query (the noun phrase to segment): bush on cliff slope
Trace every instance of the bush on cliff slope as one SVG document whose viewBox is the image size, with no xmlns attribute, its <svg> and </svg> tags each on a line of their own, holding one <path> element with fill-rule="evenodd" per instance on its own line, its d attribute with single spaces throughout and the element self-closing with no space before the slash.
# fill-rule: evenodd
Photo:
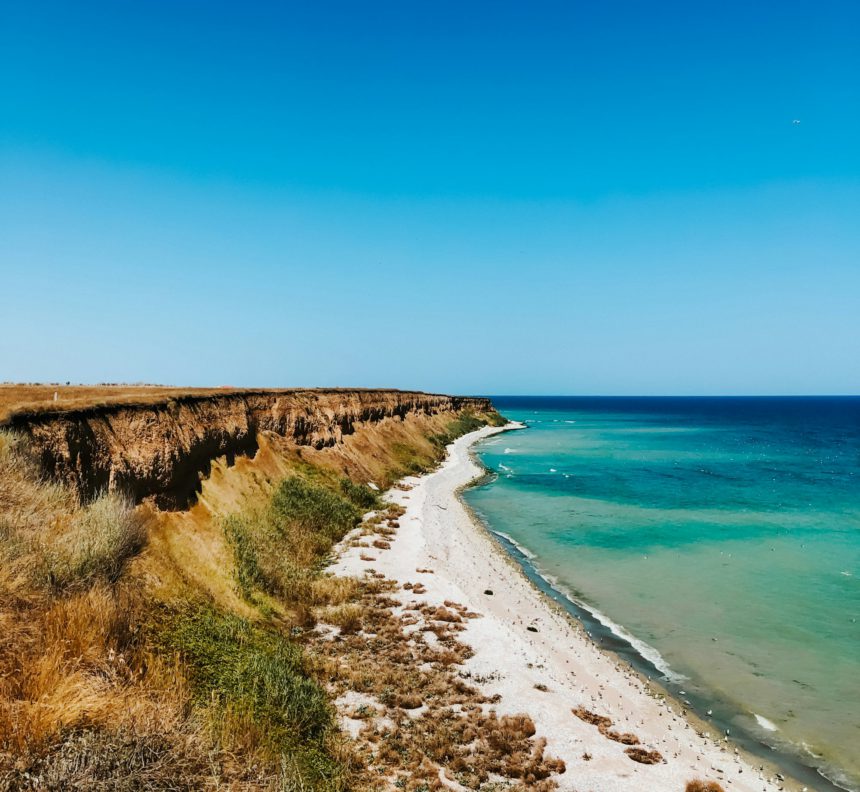
<svg viewBox="0 0 860 792">
<path fill-rule="evenodd" d="M 46 572 L 51 585 L 62 588 L 90 585 L 100 579 L 110 582 L 118 580 L 127 561 L 144 547 L 145 533 L 141 519 L 128 499 L 116 493 L 110 493 L 102 496 L 76 514 L 68 529 L 57 535 L 52 546 L 46 549 Z"/>
<path fill-rule="evenodd" d="M 333 545 L 361 520 L 362 510 L 354 501 L 376 504 L 376 496 L 372 491 L 349 482 L 348 487 L 317 475 L 318 481 L 307 480 L 298 476 L 289 476 L 278 485 L 267 507 L 228 516 L 224 522 L 225 533 L 234 553 L 237 583 L 242 594 L 248 600 L 256 588 L 292 604 L 310 599 L 315 567 L 330 553 Z"/>
<path fill-rule="evenodd" d="M 81 506 L 69 491 L 59 485 L 43 481 L 22 440 L 7 432 L 0 433 L 0 554 L 7 570 L 21 582 L 26 581 L 32 586 L 65 589 L 87 587 L 100 580 L 114 583 L 119 578 L 127 561 L 143 547 L 145 536 L 142 521 L 129 500 L 118 493 L 104 494 L 91 503 Z"/>
<path fill-rule="evenodd" d="M 128 560 L 143 547 L 145 534 L 139 510 L 114 493 L 81 507 L 73 492 L 43 479 L 20 438 L 0 432 L 0 791 L 34 789 L 194 790 L 208 788 L 345 790 L 332 716 L 324 693 L 305 670 L 302 650 L 276 628 L 257 625 L 198 601 L 159 604 L 150 598 L 142 582 L 125 575 Z"/>
<path fill-rule="evenodd" d="M 305 788 L 329 788 L 341 775 L 338 765 L 327 749 L 326 741 L 333 735 L 333 711 L 322 688 L 310 677 L 306 669 L 301 648 L 275 629 L 229 614 L 220 613 L 207 604 L 185 606 L 169 613 L 155 639 L 165 650 L 179 653 L 188 676 L 194 700 L 203 713 L 213 741 L 227 751 L 250 750 L 261 753 L 262 760 L 278 763 L 286 756 Z"/>
</svg>

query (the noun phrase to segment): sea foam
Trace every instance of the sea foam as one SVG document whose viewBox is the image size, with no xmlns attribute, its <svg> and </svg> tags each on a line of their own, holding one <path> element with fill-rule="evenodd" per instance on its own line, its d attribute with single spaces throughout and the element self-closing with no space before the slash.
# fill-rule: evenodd
<svg viewBox="0 0 860 792">
<path fill-rule="evenodd" d="M 535 558 L 535 554 L 517 542 L 507 534 L 500 531 L 491 530 L 492 533 L 504 539 L 516 548 L 524 556 L 530 560 Z"/>
<path fill-rule="evenodd" d="M 752 713 L 755 719 L 759 726 L 769 732 L 774 732 L 778 731 L 778 727 L 771 721 L 764 717 L 756 713 Z"/>
</svg>

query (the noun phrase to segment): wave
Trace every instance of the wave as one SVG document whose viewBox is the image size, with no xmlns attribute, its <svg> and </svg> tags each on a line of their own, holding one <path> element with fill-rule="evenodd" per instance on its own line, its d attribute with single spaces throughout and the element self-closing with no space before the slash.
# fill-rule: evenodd
<svg viewBox="0 0 860 792">
<path fill-rule="evenodd" d="M 831 784 L 840 789 L 850 792 L 859 788 L 851 786 L 852 780 L 839 768 L 825 765 L 817 768 L 816 773 Z"/>
<path fill-rule="evenodd" d="M 548 596 L 558 602 L 583 624 L 588 634 L 600 645 L 600 632 L 604 631 L 629 647 L 644 663 L 653 668 L 668 682 L 679 687 L 690 679 L 673 670 L 657 649 L 640 640 L 600 611 L 576 596 L 553 576 L 538 569 L 535 563 L 535 554 L 503 532 L 489 528 L 483 515 L 479 515 L 488 531 L 522 567 L 527 576 Z M 776 725 L 765 717 L 747 710 L 762 731 L 773 736 L 767 737 L 748 729 L 740 728 L 733 738 L 760 756 L 762 747 L 779 752 L 788 772 L 800 781 L 812 781 L 811 787 L 820 788 L 813 778 L 822 779 L 832 791 L 860 792 L 850 777 L 840 768 L 824 761 L 822 756 L 812 751 L 807 745 L 788 742 L 780 737 L 781 733 Z"/>
<path fill-rule="evenodd" d="M 488 527 L 489 532 L 503 540 L 503 546 L 506 544 L 514 548 L 522 557 L 521 563 L 528 566 L 533 574 L 542 582 L 544 587 L 586 614 L 615 636 L 630 645 L 637 654 L 651 665 L 669 682 L 679 683 L 687 679 L 684 675 L 674 672 L 658 650 L 637 638 L 597 609 L 579 599 L 554 577 L 539 569 L 533 561 L 537 556 L 504 533 Z"/>
<path fill-rule="evenodd" d="M 507 447 L 506 447 L 503 452 L 505 454 L 514 454 L 518 452 L 514 449 Z"/>
<path fill-rule="evenodd" d="M 616 623 L 600 611 L 575 599 L 567 592 L 562 589 L 562 593 L 579 607 L 587 611 L 599 622 L 617 637 L 628 643 L 638 654 L 652 665 L 668 680 L 677 684 L 685 681 L 687 677 L 673 670 L 657 649 L 637 638 L 620 625 Z"/>
<path fill-rule="evenodd" d="M 520 544 L 506 533 L 491 529 L 490 532 L 495 535 L 504 539 L 516 548 L 525 557 L 530 560 L 536 558 L 535 554 Z"/>
<path fill-rule="evenodd" d="M 774 732 L 778 731 L 778 727 L 771 721 L 764 717 L 756 713 L 752 713 L 754 718 L 760 727 L 764 729 L 769 732 Z"/>
</svg>

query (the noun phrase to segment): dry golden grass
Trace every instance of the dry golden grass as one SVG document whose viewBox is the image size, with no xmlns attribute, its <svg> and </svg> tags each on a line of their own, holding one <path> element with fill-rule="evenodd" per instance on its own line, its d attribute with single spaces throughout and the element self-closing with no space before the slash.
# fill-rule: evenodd
<svg viewBox="0 0 860 792">
<path fill-rule="evenodd" d="M 0 432 L 0 550 L 4 559 L 0 569 L 0 790 L 39 789 L 272 789 L 298 772 L 302 779 L 308 768 L 292 768 L 261 750 L 268 736 L 265 722 L 247 723 L 248 714 L 198 707 L 187 679 L 186 664 L 178 655 L 154 651 L 149 623 L 160 607 L 147 591 L 146 580 L 125 575 L 129 555 L 137 551 L 144 538 L 140 514 L 114 495 L 80 507 L 72 493 L 42 481 L 18 438 Z M 351 585 L 327 583 L 319 596 L 344 598 Z M 324 788 L 343 789 L 339 781 Z"/>
<path fill-rule="evenodd" d="M 226 393 L 229 389 L 178 388 L 151 385 L 72 385 L 50 384 L 0 384 L 0 422 L 6 420 L 12 413 L 78 409 L 103 404 L 140 403 L 152 403 L 183 395 L 211 395 Z M 58 398 L 54 402 L 55 392 Z"/>
<path fill-rule="evenodd" d="M 598 715 L 582 707 L 579 707 L 572 710 L 574 714 L 582 720 L 593 725 L 597 726 L 600 733 L 608 739 L 627 745 L 633 746 L 637 745 L 641 742 L 638 737 L 631 733 L 622 733 L 611 730 L 612 720 L 605 716 Z M 629 751 L 630 758 L 635 758 Z M 644 763 L 654 763 L 652 762 L 641 762 Z"/>
<path fill-rule="evenodd" d="M 61 596 L 36 591 L 26 597 L 6 591 L 2 605 L 6 623 L 0 644 L 0 789 L 36 789 L 95 788 L 100 784 L 112 789 L 158 789 L 199 788 L 211 774 L 208 746 L 187 713 L 188 695 L 180 667 L 148 653 L 138 639 L 136 626 L 141 612 L 140 592 L 99 582 L 88 589 Z"/>
<path fill-rule="evenodd" d="M 629 758 L 638 763 L 642 764 L 651 765 L 659 763 L 663 761 L 662 755 L 657 751 L 639 747 L 626 748 L 625 752 Z"/>
<path fill-rule="evenodd" d="M 685 787 L 685 792 L 724 792 L 724 788 L 719 783 L 712 781 L 692 780 L 687 783 Z"/>
<path fill-rule="evenodd" d="M 0 430 L 0 479 L 2 483 L 0 490 L 0 526 L 4 538 L 13 533 L 24 532 L 32 534 L 52 527 L 74 508 L 75 502 L 67 490 L 58 485 L 42 481 L 37 462 L 31 457 L 23 440 L 15 434 Z"/>
<path fill-rule="evenodd" d="M 318 613 L 318 618 L 322 621 L 336 626 L 340 628 L 341 634 L 356 633 L 361 629 L 362 625 L 363 610 L 362 606 L 356 603 L 344 603 L 339 605 L 326 608 Z"/>
<path fill-rule="evenodd" d="M 535 738 L 535 727 L 528 715 L 500 716 L 485 709 L 493 703 L 459 676 L 458 667 L 472 651 L 454 637 L 465 608 L 451 601 L 437 608 L 418 604 L 406 605 L 403 614 L 395 616 L 391 609 L 399 603 L 388 596 L 395 584 L 370 574 L 362 583 L 357 604 L 363 613 L 361 632 L 342 632 L 332 640 L 315 633 L 304 636 L 316 659 L 316 673 L 336 697 L 351 691 L 371 696 L 379 705 L 361 712 L 366 724 L 358 739 L 357 753 L 372 757 L 366 769 L 357 777 L 358 788 L 373 788 L 372 783 L 399 784 L 400 789 L 444 789 L 439 779 L 440 768 L 451 780 L 474 790 L 499 775 L 518 788 L 549 790 L 557 786 L 552 776 L 565 771 L 564 762 L 545 756 L 545 741 Z M 422 639 L 420 630 L 407 636 L 404 626 L 419 624 L 436 633 L 439 645 L 431 646 Z M 321 621 L 329 621 L 325 613 L 320 613 Z M 387 726 L 378 722 L 385 715 Z"/>
<path fill-rule="evenodd" d="M 0 430 L 0 792 L 7 789 L 312 789 L 336 791 L 378 788 L 378 767 L 350 742 L 325 726 L 325 707 L 316 710 L 322 732 L 313 744 L 284 744 L 293 731 L 278 720 L 284 710 L 252 697 L 241 704 L 223 688 L 233 677 L 210 673 L 207 658 L 218 657 L 245 673 L 254 668 L 267 676 L 266 690 L 300 690 L 308 702 L 316 700 L 311 672 L 335 690 L 368 690 L 380 700 L 380 711 L 397 714 L 393 732 L 361 740 L 361 746 L 381 744 L 378 761 L 391 780 L 402 778 L 406 789 L 437 788 L 440 766 L 452 777 L 475 781 L 499 773 L 530 789 L 549 789 L 562 766 L 545 756 L 528 718 L 501 719 L 483 709 L 491 704 L 457 677 L 457 667 L 471 651 L 455 638 L 463 619 L 474 617 L 450 601 L 427 615 L 417 604 L 403 619 L 422 619 L 438 636 L 438 647 L 406 639 L 378 575 L 365 581 L 321 575 L 317 569 L 323 547 L 296 534 L 290 548 L 273 543 L 259 545 L 264 565 L 285 552 L 303 573 L 296 591 L 255 592 L 249 601 L 237 591 L 234 549 L 224 536 L 222 517 L 270 498 L 280 480 L 297 473 L 313 481 L 338 482 L 342 476 L 383 486 L 411 465 L 433 465 L 441 453 L 426 435 L 446 432 L 446 416 L 421 416 L 404 421 L 389 419 L 346 438 L 343 445 L 317 451 L 296 448 L 262 437 L 258 456 L 228 467 L 217 462 L 196 506 L 188 512 L 166 513 L 131 505 L 115 494 L 81 506 L 73 492 L 45 481 L 18 438 Z M 159 400 L 178 393 L 146 389 L 61 391 L 62 407 L 88 406 L 104 399 Z M 210 614 L 168 652 L 158 640 L 166 616 L 187 610 Z M 401 509 L 389 507 L 367 528 L 383 546 L 396 531 Z M 279 658 L 293 655 L 289 635 L 294 627 L 316 656 L 306 670 L 300 653 L 288 670 Z M 320 651 L 310 631 L 318 618 L 340 626 L 339 634 Z M 0 413 L 25 395 L 45 397 L 45 391 L 0 392 Z M 413 727 L 403 717 L 425 706 Z M 240 625 L 220 634 L 213 625 Z M 453 703 L 464 703 L 463 712 L 450 712 Z M 353 498 L 363 494 L 357 489 L 344 489 Z"/>
<path fill-rule="evenodd" d="M 0 570 L 0 790 L 94 788 L 101 784 L 113 789 L 198 789 L 211 774 L 208 751 L 186 713 L 187 700 L 180 668 L 164 668 L 162 660 L 148 654 L 138 639 L 137 626 L 141 618 L 141 592 L 134 586 L 117 583 L 128 556 L 143 540 L 141 526 L 125 502 L 110 497 L 81 508 L 72 493 L 42 481 L 17 439 L 0 432 L 0 509 L 2 566 Z"/>
<path fill-rule="evenodd" d="M 0 555 L 8 575 L 22 586 L 62 589 L 88 586 L 99 580 L 114 581 L 119 578 L 128 560 L 143 547 L 145 534 L 141 517 L 127 500 L 117 493 L 103 495 L 90 504 L 79 505 L 71 492 L 55 484 L 42 481 L 36 464 L 29 456 L 20 439 L 8 432 L 0 431 L 0 538 Z"/>
<path fill-rule="evenodd" d="M 173 399 L 189 396 L 202 398 L 235 393 L 250 394 L 273 393 L 277 394 L 314 393 L 350 393 L 368 391 L 373 389 L 351 388 L 310 389 L 294 388 L 271 388 L 255 389 L 227 386 L 215 388 L 198 388 L 143 384 L 139 385 L 122 384 L 76 385 L 56 383 L 0 383 L 0 425 L 16 414 L 63 411 L 115 405 L 147 405 L 163 403 Z M 400 392 L 395 389 L 385 389 L 391 392 Z"/>
<path fill-rule="evenodd" d="M 354 598 L 358 592 L 361 584 L 356 578 L 327 575 L 312 580 L 310 598 L 312 605 L 340 605 Z"/>
</svg>

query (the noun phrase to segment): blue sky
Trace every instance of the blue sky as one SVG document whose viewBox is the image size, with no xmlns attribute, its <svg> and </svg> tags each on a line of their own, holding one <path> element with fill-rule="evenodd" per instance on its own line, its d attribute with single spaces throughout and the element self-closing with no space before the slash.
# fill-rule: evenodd
<svg viewBox="0 0 860 792">
<path fill-rule="evenodd" d="M 0 12 L 0 267 L 6 300 L 0 315 L 0 380 L 147 381 L 195 385 L 363 385 L 490 393 L 860 393 L 860 4 L 855 2 L 325 3 L 114 2 L 4 4 Z"/>
</svg>

